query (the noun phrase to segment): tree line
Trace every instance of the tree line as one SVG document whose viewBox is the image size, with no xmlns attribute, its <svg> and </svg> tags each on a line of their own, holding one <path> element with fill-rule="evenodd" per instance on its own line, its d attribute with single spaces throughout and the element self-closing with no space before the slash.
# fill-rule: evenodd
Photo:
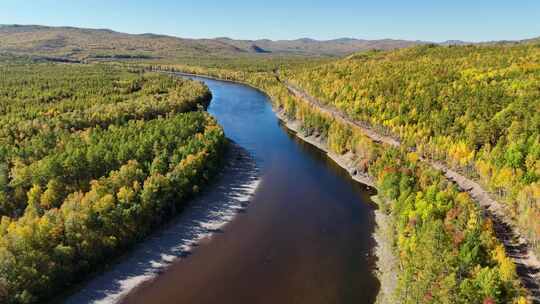
<svg viewBox="0 0 540 304">
<path fill-rule="evenodd" d="M 66 286 L 81 279 L 95 268 L 143 237 L 152 229 L 182 209 L 190 197 L 200 191 L 220 167 L 226 143 L 223 131 L 213 117 L 203 111 L 210 99 L 210 92 L 201 83 L 114 66 L 96 65 L 0 64 L 0 86 L 2 142 L 0 175 L 0 303 L 34 303 L 49 298 Z"/>
</svg>

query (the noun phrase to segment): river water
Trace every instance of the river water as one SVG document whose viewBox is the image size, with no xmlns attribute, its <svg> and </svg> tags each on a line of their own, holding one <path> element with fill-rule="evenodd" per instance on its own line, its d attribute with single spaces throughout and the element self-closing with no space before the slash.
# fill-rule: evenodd
<svg viewBox="0 0 540 304">
<path fill-rule="evenodd" d="M 249 157 L 236 159 L 243 165 L 252 161 L 257 169 L 257 181 L 252 194 L 247 201 L 241 203 L 242 208 L 233 209 L 235 214 L 228 224 L 212 230 L 212 234 L 206 235 L 186 254 L 172 254 L 179 257 L 148 279 L 141 275 L 138 287 L 116 293 L 122 297 L 110 297 L 106 288 L 96 297 L 95 287 L 86 287 L 89 297 L 71 298 L 73 303 L 87 300 L 96 303 L 118 302 L 126 304 L 143 303 L 196 303 L 201 304 L 278 303 L 283 304 L 374 303 L 380 286 L 373 272 L 375 259 L 373 253 L 374 208 L 369 199 L 372 191 L 352 180 L 345 171 L 332 162 L 322 151 L 296 138 L 277 119 L 266 95 L 250 87 L 234 83 L 195 77 L 206 83 L 214 96 L 208 110 L 224 128 L 227 137 L 233 140 Z M 146 264 L 147 257 L 140 258 L 124 264 L 127 269 Z M 142 251 L 156 251 L 149 259 L 159 259 L 161 249 L 157 249 L 155 244 Z M 119 280 L 111 276 L 95 286 L 106 286 L 108 281 Z M 220 186 L 234 187 L 234 181 L 222 181 Z M 153 239 L 158 245 L 162 236 L 158 234 Z M 178 252 L 178 246 L 169 246 L 171 252 Z M 129 276 L 119 275 L 127 281 L 134 279 Z M 117 270 L 120 274 L 128 270 Z"/>
</svg>

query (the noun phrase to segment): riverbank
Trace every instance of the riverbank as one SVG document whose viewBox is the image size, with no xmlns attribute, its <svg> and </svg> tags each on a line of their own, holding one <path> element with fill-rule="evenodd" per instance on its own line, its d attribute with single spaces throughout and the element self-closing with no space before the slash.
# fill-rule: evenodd
<svg viewBox="0 0 540 304">
<path fill-rule="evenodd" d="M 371 199 L 380 207 L 375 212 L 375 217 L 377 225 L 375 229 L 374 236 L 377 245 L 375 248 L 375 254 L 378 258 L 376 265 L 377 271 L 377 275 L 380 281 L 381 287 L 377 299 L 376 304 L 392 304 L 396 303 L 395 298 L 395 291 L 398 284 L 398 280 L 397 276 L 399 264 L 397 257 L 395 255 L 393 246 L 395 233 L 391 218 L 383 204 L 384 204 L 378 196 L 372 196 Z"/>
<path fill-rule="evenodd" d="M 334 162 L 347 171 L 352 179 L 362 184 L 375 188 L 375 184 L 373 180 L 369 175 L 358 172 L 356 165 L 355 154 L 349 153 L 342 155 L 338 155 L 330 151 L 325 141 L 325 139 L 320 136 L 306 136 L 301 133 L 301 121 L 291 119 L 287 117 L 283 110 L 274 108 L 274 111 L 279 120 L 290 130 L 294 132 L 297 137 L 325 152 L 329 158 L 333 160 Z"/>
<path fill-rule="evenodd" d="M 376 304 L 387 304 L 396 303 L 394 300 L 394 292 L 398 283 L 397 273 L 398 261 L 393 251 L 394 233 L 391 218 L 383 204 L 385 204 L 376 196 L 372 196 L 371 199 L 378 207 L 374 212 L 376 226 L 373 235 L 376 245 L 373 250 L 373 253 L 376 258 L 375 274 L 380 282 L 380 289 L 376 300 Z M 358 172 L 356 164 L 356 158 L 354 154 L 350 152 L 343 155 L 338 155 L 330 151 L 325 139 L 320 136 L 306 136 L 302 134 L 300 121 L 288 118 L 284 111 L 274 107 L 274 111 L 281 122 L 299 138 L 325 152 L 329 158 L 333 160 L 338 165 L 347 171 L 352 179 L 362 184 L 375 188 L 375 183 L 372 177 L 367 174 L 363 174 Z"/>
<path fill-rule="evenodd" d="M 340 155 L 331 152 L 323 138 L 319 136 L 306 136 L 301 133 L 301 121 L 290 119 L 283 110 L 275 107 L 275 101 L 272 105 L 273 110 L 277 117 L 287 128 L 295 133 L 297 137 L 325 152 L 334 162 L 347 171 L 352 179 L 362 184 L 375 188 L 375 184 L 373 180 L 369 175 L 360 173 L 357 170 L 356 166 L 355 155 L 351 153 Z M 191 77 L 199 77 L 239 84 L 247 86 L 256 90 L 262 93 L 272 100 L 272 97 L 263 90 L 249 83 L 236 80 L 222 79 L 209 75 L 199 75 L 191 73 L 177 72 L 171 72 L 169 73 Z"/>
<path fill-rule="evenodd" d="M 117 263 L 102 273 L 98 274 L 77 291 L 60 299 L 56 299 L 53 303 L 99 303 L 103 304 L 116 303 L 124 296 L 141 284 L 152 280 L 179 259 L 189 256 L 202 240 L 210 239 L 214 233 L 220 233 L 224 226 L 235 218 L 237 214 L 244 212 L 259 184 L 258 169 L 251 155 L 238 145 L 232 143 L 225 159 L 225 165 L 222 171 L 211 185 L 191 202 L 177 217 L 154 233 L 144 241 L 136 245 L 133 251 L 128 253 Z"/>
</svg>

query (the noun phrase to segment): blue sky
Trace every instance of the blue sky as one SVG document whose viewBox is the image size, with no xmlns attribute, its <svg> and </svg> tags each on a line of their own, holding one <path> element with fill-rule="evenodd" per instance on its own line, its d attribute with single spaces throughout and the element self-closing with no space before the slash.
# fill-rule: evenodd
<svg viewBox="0 0 540 304">
<path fill-rule="evenodd" d="M 65 25 L 96 28 L 108 28 L 123 32 L 136 33 L 150 32 L 184 37 L 207 38 L 227 36 L 232 38 L 253 39 L 261 38 L 284 39 L 307 37 L 322 39 L 349 37 L 368 39 L 397 38 L 416 40 L 442 41 L 452 39 L 475 41 L 518 39 L 540 36 L 540 0 L 404 0 L 400 1 L 378 0 L 365 1 L 361 0 L 272 0 L 268 1 L 224 0 L 155 0 L 149 1 L 101 0 L 84 1 L 72 0 L 0 0 L 0 24 L 24 24 Z"/>
</svg>

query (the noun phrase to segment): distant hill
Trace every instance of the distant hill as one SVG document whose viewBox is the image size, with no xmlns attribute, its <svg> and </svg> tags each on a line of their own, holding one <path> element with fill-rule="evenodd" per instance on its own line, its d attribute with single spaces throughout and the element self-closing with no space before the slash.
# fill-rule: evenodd
<svg viewBox="0 0 540 304">
<path fill-rule="evenodd" d="M 523 40 L 524 42 L 531 43 L 540 43 L 540 37 L 535 37 L 537 38 L 534 38 Z"/>
<path fill-rule="evenodd" d="M 298 56 L 343 56 L 362 51 L 375 49 L 386 50 L 409 47 L 430 42 L 387 39 L 371 40 L 344 38 L 323 41 L 307 38 L 292 40 L 237 40 L 225 37 L 210 39 L 188 39 L 150 33 L 140 34 L 128 34 L 106 29 L 93 29 L 70 27 L 55 27 L 35 25 L 0 25 L 0 52 L 7 52 L 15 54 L 35 55 L 59 61 L 65 61 L 89 59 L 166 59 L 214 57 L 221 57 L 289 55 Z M 456 40 L 449 40 L 438 44 L 445 45 L 461 45 L 472 43 Z M 538 38 L 523 41 L 538 42 Z"/>
<path fill-rule="evenodd" d="M 458 40 L 449 40 L 439 43 L 441 45 L 447 45 L 445 46 L 454 45 L 465 45 L 472 44 L 474 43 Z"/>
<path fill-rule="evenodd" d="M 5 25 L 0 28 L 0 51 L 16 53 L 77 58 L 81 59 L 90 57 L 101 58 L 109 57 L 122 58 L 143 58 L 162 57 L 166 58 L 184 56 L 243 53 L 248 51 L 241 50 L 234 46 L 210 39 L 184 39 L 162 35 L 148 34 L 135 35 L 117 32 L 106 29 L 88 29 L 69 27 L 58 27 Z"/>
<path fill-rule="evenodd" d="M 228 38 L 202 39 L 187 39 L 163 35 L 151 34 L 127 34 L 105 29 L 92 29 L 69 27 L 54 27 L 34 25 L 0 25 L 0 51 L 18 54 L 36 55 L 74 59 L 103 58 L 170 58 L 212 56 L 231 56 L 263 54 L 268 55 L 335 56 L 340 56 L 364 50 L 375 49 L 392 49 L 406 47 L 424 42 L 386 39 L 380 40 L 363 40 L 348 38 L 322 41 L 306 38 L 294 40 L 236 40 Z"/>
<path fill-rule="evenodd" d="M 508 44 L 529 43 L 533 43 L 538 42 L 540 41 L 540 37 L 536 37 L 538 38 L 534 38 L 519 40 L 496 40 L 492 41 L 474 42 L 470 42 L 458 40 L 448 40 L 443 42 L 437 43 L 440 45 L 447 45 L 445 46 L 454 45 L 485 45 L 504 44 Z"/>
<path fill-rule="evenodd" d="M 344 38 L 322 41 L 308 38 L 304 38 L 293 40 L 279 40 L 275 41 L 266 39 L 258 40 L 235 40 L 228 38 L 217 38 L 217 40 L 227 44 L 235 46 L 241 49 L 255 48 L 264 50 L 270 53 L 291 54 L 295 54 L 311 56 L 316 55 L 341 56 L 364 50 L 379 49 L 386 50 L 407 47 L 414 45 L 426 43 L 419 41 L 413 41 L 386 39 L 378 40 L 365 40 L 349 38 Z"/>
</svg>

